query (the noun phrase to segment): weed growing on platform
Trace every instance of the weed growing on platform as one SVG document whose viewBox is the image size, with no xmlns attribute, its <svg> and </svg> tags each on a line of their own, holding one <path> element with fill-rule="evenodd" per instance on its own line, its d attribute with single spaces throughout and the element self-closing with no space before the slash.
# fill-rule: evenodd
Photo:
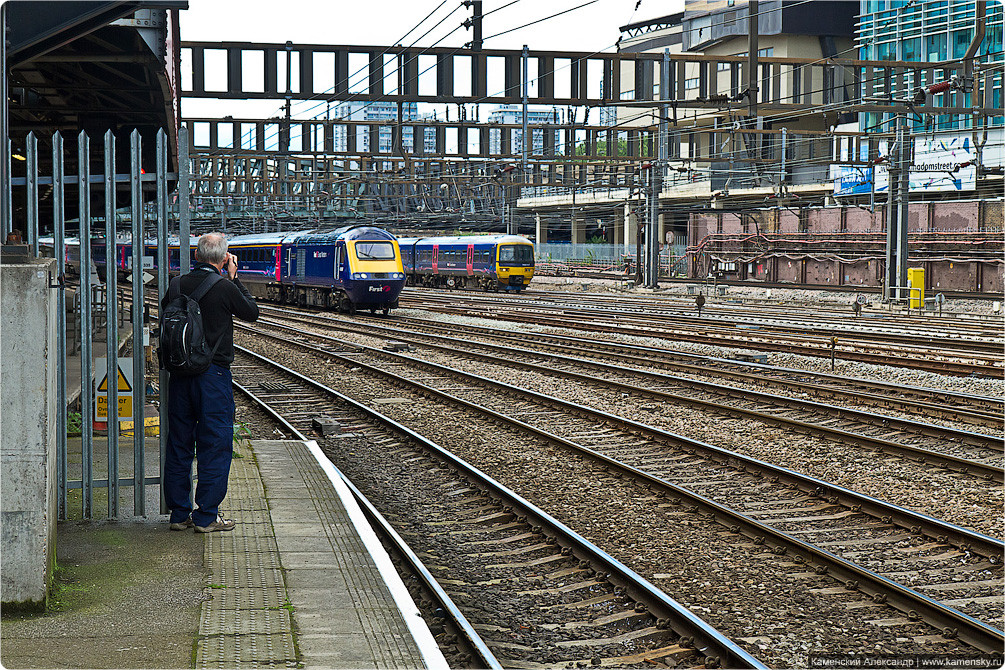
<svg viewBox="0 0 1005 670">
<path fill-rule="evenodd" d="M 80 412 L 68 412 L 66 421 L 67 433 L 68 436 L 82 436 L 82 416 Z"/>
</svg>

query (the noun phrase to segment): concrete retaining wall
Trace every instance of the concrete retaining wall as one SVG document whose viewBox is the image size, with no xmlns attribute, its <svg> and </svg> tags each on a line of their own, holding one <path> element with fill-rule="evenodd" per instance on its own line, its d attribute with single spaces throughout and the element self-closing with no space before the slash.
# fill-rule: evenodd
<svg viewBox="0 0 1005 670">
<path fill-rule="evenodd" d="M 35 262 L 0 266 L 0 327 L 3 351 L 0 361 L 0 465 L 3 474 L 0 483 L 0 585 L 4 609 L 13 608 L 41 609 L 45 606 L 55 563 L 56 509 L 57 324 L 56 293 L 50 286 L 56 271 L 55 260 L 43 259 Z"/>
</svg>

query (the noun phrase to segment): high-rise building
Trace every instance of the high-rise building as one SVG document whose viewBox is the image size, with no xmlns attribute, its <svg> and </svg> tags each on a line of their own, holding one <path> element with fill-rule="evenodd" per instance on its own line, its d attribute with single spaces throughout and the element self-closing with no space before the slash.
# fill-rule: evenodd
<svg viewBox="0 0 1005 670">
<path fill-rule="evenodd" d="M 521 125 L 523 121 L 522 105 L 506 104 L 498 107 L 489 114 L 487 121 L 491 124 Z M 528 108 L 527 121 L 529 125 L 563 124 L 565 111 L 557 108 L 539 109 Z M 531 132 L 532 138 L 530 153 L 539 155 L 545 153 L 545 135 L 543 131 Z M 510 151 L 514 154 L 520 154 L 522 150 L 523 135 L 521 127 L 511 130 Z M 495 154 L 501 153 L 501 134 L 493 131 L 490 135 L 490 151 Z M 558 154 L 562 152 L 561 144 L 557 133 L 555 133 L 555 145 L 550 148 L 550 153 Z"/>
<path fill-rule="evenodd" d="M 856 35 L 860 59 L 865 60 L 894 60 L 935 63 L 958 60 L 964 56 L 975 35 L 977 0 L 861 0 Z M 981 64 L 1002 63 L 1003 3 L 999 0 L 987 0 L 985 37 L 977 53 Z M 946 130 L 971 128 L 973 120 L 968 114 L 939 115 L 935 122 L 935 129 Z M 1000 68 L 988 104 L 993 107 L 1002 108 Z M 863 115 L 862 126 L 873 129 L 884 120 L 878 112 Z M 897 95 L 907 97 L 919 86 L 934 83 L 906 81 Z M 952 106 L 951 97 L 955 93 L 946 93 L 936 97 L 938 106 Z M 882 82 L 874 82 L 874 90 L 867 90 L 865 95 L 879 95 Z M 989 118 L 990 125 L 1002 125 L 1002 116 Z M 924 126 L 927 120 L 914 119 L 917 130 Z"/>
<path fill-rule="evenodd" d="M 394 102 L 377 101 L 368 103 L 360 102 L 344 102 L 332 109 L 332 118 L 376 123 L 385 122 L 378 129 L 378 147 L 371 149 L 371 136 L 365 126 L 356 126 L 355 148 L 358 152 L 365 152 L 393 153 L 393 132 L 392 127 L 396 124 L 398 115 L 398 105 Z M 348 146 L 347 130 L 349 126 L 336 125 L 332 131 L 335 151 L 346 151 Z M 414 102 L 402 104 L 402 122 L 420 121 L 431 117 L 418 114 L 418 104 Z M 414 129 L 412 125 L 402 125 L 402 149 L 407 153 L 415 153 Z M 424 130 L 423 145 L 425 152 L 435 152 L 436 146 L 435 129 L 427 126 Z"/>
</svg>

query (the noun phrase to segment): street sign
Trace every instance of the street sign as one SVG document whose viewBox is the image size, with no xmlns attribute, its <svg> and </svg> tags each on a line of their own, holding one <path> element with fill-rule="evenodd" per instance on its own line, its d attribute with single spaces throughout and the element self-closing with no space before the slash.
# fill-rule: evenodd
<svg viewBox="0 0 1005 670">
<path fill-rule="evenodd" d="M 118 421 L 132 420 L 133 400 L 132 357 L 119 357 L 115 379 L 118 396 Z M 107 372 L 102 377 L 95 376 L 95 421 L 108 421 L 108 376 Z M 95 360 L 94 371 L 99 372 L 103 369 L 108 370 L 107 359 L 101 358 Z"/>
</svg>

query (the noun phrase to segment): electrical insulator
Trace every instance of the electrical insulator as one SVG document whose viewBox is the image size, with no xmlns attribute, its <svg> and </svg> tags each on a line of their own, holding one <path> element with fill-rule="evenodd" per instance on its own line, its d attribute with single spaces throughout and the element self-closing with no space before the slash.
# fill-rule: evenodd
<svg viewBox="0 0 1005 670">
<path fill-rule="evenodd" d="M 930 86 L 918 88 L 912 101 L 916 105 L 924 105 L 929 97 L 941 93 L 948 91 L 954 87 L 955 82 L 951 80 L 928 85 Z"/>
</svg>

